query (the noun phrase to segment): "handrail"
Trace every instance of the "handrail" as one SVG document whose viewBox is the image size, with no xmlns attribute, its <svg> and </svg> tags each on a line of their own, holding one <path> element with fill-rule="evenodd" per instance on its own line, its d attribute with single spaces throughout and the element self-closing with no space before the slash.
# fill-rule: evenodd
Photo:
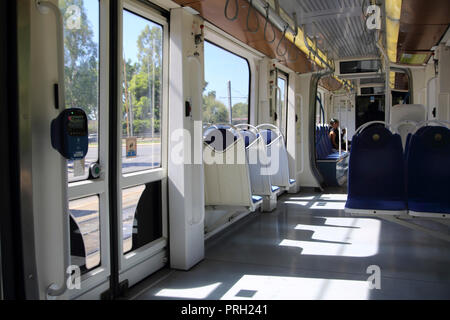
<svg viewBox="0 0 450 320">
<path fill-rule="evenodd" d="M 58 6 L 57 6 L 51 2 L 47 1 L 36 0 L 36 7 L 41 14 L 47 14 L 44 8 L 50 9 L 55 15 L 57 26 L 57 53 L 58 75 L 58 79 L 59 87 L 58 85 L 59 106 L 63 109 L 65 108 L 64 67 L 64 45 L 63 22 L 63 17 Z M 70 250 L 69 236 L 69 217 L 67 201 L 64 201 L 64 211 L 62 216 L 63 246 L 65 252 L 64 257 L 64 283 L 60 286 L 55 283 L 51 283 L 46 290 L 46 298 L 49 299 L 55 298 L 64 294 L 67 290 L 67 281 L 70 276 L 66 271 L 70 264 L 70 258 L 69 254 Z M 67 185 L 67 170 L 65 164 L 63 168 L 65 180 L 65 184 Z"/>
<path fill-rule="evenodd" d="M 303 29 L 303 31 L 304 43 L 308 50 L 316 57 L 329 69 L 334 71 L 334 70 L 330 64 L 323 59 L 318 52 L 309 45 L 306 33 L 304 30 L 304 26 Z"/>
<path fill-rule="evenodd" d="M 284 139 L 284 138 L 283 134 L 282 134 L 280 129 L 276 126 L 275 125 L 266 123 L 267 124 L 261 124 L 256 127 L 259 131 L 263 130 L 265 128 L 271 128 L 277 135 L 278 136 L 277 139 L 280 137 Z M 273 143 L 276 139 L 271 142 Z"/>
<path fill-rule="evenodd" d="M 234 126 L 239 130 L 241 130 L 243 131 L 247 129 L 245 128 L 252 129 L 247 131 L 254 133 L 252 134 L 255 134 L 256 138 L 248 147 L 249 147 L 254 144 L 254 143 L 262 138 L 260 134 L 258 129 L 254 126 L 250 124 L 238 124 Z"/>
<path fill-rule="evenodd" d="M 362 125 L 356 130 L 355 135 L 358 134 L 364 130 L 368 127 L 374 124 L 382 124 L 389 128 L 392 126 L 385 123 L 387 122 L 381 121 L 372 121 L 367 123 L 366 123 Z"/>
<path fill-rule="evenodd" d="M 413 135 L 414 134 L 421 128 L 425 126 L 430 123 L 433 123 L 438 124 L 442 126 L 446 126 L 449 127 L 450 125 L 450 121 L 442 120 L 438 120 L 432 119 L 434 120 L 428 120 L 421 122 L 419 122 L 416 126 L 415 130 L 413 131 Z"/>
<path fill-rule="evenodd" d="M 319 103 L 320 107 L 321 111 L 320 109 L 322 116 L 322 123 L 324 126 L 325 122 L 325 113 L 321 99 L 317 94 L 316 99 Z"/>
<path fill-rule="evenodd" d="M 250 124 L 238 124 L 234 126 L 236 127 L 236 128 L 240 130 L 242 126 L 242 128 L 248 127 L 247 128 L 253 129 L 256 134 L 259 134 L 259 130 L 254 126 Z"/>
<path fill-rule="evenodd" d="M 212 150 L 217 153 L 224 153 L 235 145 L 236 145 L 239 140 L 241 140 L 243 141 L 244 139 L 238 128 L 231 124 L 222 123 L 216 124 L 215 124 L 210 127 L 215 127 L 215 129 L 220 129 L 217 127 L 222 126 L 226 126 L 230 127 L 225 130 L 233 129 L 238 135 L 240 137 L 234 141 L 225 149 L 220 151 L 215 149 L 204 141 L 203 142 L 204 145 Z M 205 138 L 204 136 L 203 139 Z"/>
</svg>

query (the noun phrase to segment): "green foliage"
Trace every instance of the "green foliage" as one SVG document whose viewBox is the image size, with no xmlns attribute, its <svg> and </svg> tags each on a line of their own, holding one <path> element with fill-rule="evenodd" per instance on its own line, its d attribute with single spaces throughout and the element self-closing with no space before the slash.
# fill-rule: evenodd
<svg viewBox="0 0 450 320">
<path fill-rule="evenodd" d="M 84 109 L 91 120 L 98 120 L 98 88 L 99 70 L 98 39 L 95 39 L 93 30 L 88 20 L 84 2 L 93 0 L 59 0 L 59 6 L 64 18 L 65 78 L 66 107 L 78 107 Z M 132 123 L 128 123 L 133 129 L 133 136 L 143 136 L 148 133 L 160 131 L 160 119 L 162 63 L 162 31 L 161 27 L 147 25 L 138 38 L 136 45 L 138 49 L 138 62 L 133 64 L 131 60 L 126 61 L 123 69 L 124 79 L 123 87 L 127 86 L 128 98 L 125 102 L 125 90 L 123 90 L 123 132 L 127 133 L 127 118 L 132 119 Z M 68 29 L 70 16 L 74 13 L 67 9 L 74 5 L 80 8 L 80 21 L 79 28 Z M 130 109 L 130 114 L 126 114 L 126 109 Z"/>
<path fill-rule="evenodd" d="M 233 106 L 232 111 L 233 124 L 248 123 L 248 104 L 246 103 L 238 103 Z"/>
<path fill-rule="evenodd" d="M 126 66 L 129 101 L 123 101 L 124 125 L 124 133 L 126 133 L 126 108 L 131 102 L 133 117 L 133 136 L 144 136 L 153 132 L 160 133 L 160 113 L 161 97 L 162 63 L 162 31 L 160 27 L 154 27 L 146 26 L 139 36 L 137 41 L 138 55 L 138 63 L 131 65 L 131 61 L 127 62 Z"/>
<path fill-rule="evenodd" d="M 65 85 L 66 107 L 70 108 L 75 107 L 82 108 L 88 115 L 91 120 L 98 120 L 98 44 L 94 40 L 94 34 L 91 26 L 88 21 L 83 3 L 83 0 L 59 0 L 59 6 L 64 17 L 65 73 Z M 76 5 L 81 9 L 80 16 L 81 23 L 79 29 L 71 29 L 67 28 L 68 20 L 71 14 L 67 9 L 72 5 Z"/>
<path fill-rule="evenodd" d="M 208 123 L 229 123 L 229 115 L 228 108 L 221 102 L 216 99 L 216 91 L 211 91 L 203 96 L 203 122 Z"/>
</svg>

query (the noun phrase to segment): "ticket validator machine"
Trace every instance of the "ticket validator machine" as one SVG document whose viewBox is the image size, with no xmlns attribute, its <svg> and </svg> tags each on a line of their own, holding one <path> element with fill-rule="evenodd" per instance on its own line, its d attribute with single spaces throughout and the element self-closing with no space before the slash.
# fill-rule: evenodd
<svg viewBox="0 0 450 320">
<path fill-rule="evenodd" d="M 58 151 L 63 157 L 69 160 L 78 160 L 82 159 L 86 156 L 88 149 L 88 121 L 86 113 L 82 109 L 76 108 L 70 108 L 62 111 L 57 118 L 52 121 L 51 128 L 51 135 L 52 147 Z"/>
</svg>

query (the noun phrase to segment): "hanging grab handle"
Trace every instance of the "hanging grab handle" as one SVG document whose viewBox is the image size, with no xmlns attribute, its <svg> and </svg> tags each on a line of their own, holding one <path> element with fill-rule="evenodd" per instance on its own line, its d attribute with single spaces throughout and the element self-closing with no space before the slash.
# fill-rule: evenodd
<svg viewBox="0 0 450 320">
<path fill-rule="evenodd" d="M 280 51 L 280 47 L 281 43 L 285 40 L 285 36 L 288 28 L 288 25 L 285 25 L 283 33 L 281 38 L 277 46 L 276 51 L 277 55 L 282 57 L 285 56 L 288 50 L 288 49 L 286 46 L 284 52 L 281 53 Z"/>
<path fill-rule="evenodd" d="M 254 33 L 258 32 L 260 27 L 260 23 L 257 11 L 254 9 L 253 4 L 253 0 L 249 0 L 249 6 L 248 10 L 246 23 L 247 25 L 247 30 L 252 33 Z M 254 12 L 257 24 L 256 28 L 255 29 L 251 29 L 249 24 L 251 11 L 255 11 Z"/>
<path fill-rule="evenodd" d="M 233 17 L 229 17 L 228 14 L 228 7 L 231 0 L 226 0 L 226 2 L 224 10 L 224 14 L 227 19 L 231 21 L 233 21 L 237 19 L 239 12 L 239 7 L 238 0 L 235 0 L 235 4 L 236 10 L 235 15 Z"/>
<path fill-rule="evenodd" d="M 266 3 L 265 7 L 266 13 L 266 19 L 264 29 L 264 38 L 269 44 L 273 43 L 276 39 L 276 32 L 273 23 L 270 22 L 269 15 L 270 7 L 269 3 Z M 272 40 L 268 40 L 267 35 L 267 27 L 269 23 L 272 29 L 273 36 Z"/>
</svg>

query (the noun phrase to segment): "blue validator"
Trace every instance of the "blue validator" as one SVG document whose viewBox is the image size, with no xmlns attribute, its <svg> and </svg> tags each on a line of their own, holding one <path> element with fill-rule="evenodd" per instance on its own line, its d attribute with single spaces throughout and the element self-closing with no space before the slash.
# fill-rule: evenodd
<svg viewBox="0 0 450 320">
<path fill-rule="evenodd" d="M 69 160 L 78 160 L 82 159 L 86 156 L 88 149 L 88 121 L 86 113 L 82 109 L 76 108 L 69 108 L 71 109 L 66 109 L 60 113 L 58 117 L 52 121 L 51 128 L 51 135 L 52 147 L 58 151 L 63 157 Z"/>
</svg>

